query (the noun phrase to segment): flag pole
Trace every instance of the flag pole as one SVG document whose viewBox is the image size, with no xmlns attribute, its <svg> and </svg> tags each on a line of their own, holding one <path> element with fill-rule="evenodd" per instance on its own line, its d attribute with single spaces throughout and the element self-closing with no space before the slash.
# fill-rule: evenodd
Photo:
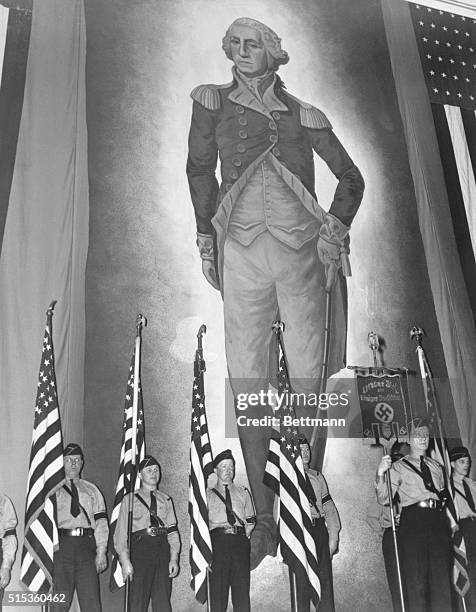
<svg viewBox="0 0 476 612">
<path fill-rule="evenodd" d="M 277 372 L 279 372 L 280 364 L 280 348 L 282 353 L 285 371 L 287 380 L 289 380 L 289 377 L 287 361 L 284 345 L 282 341 L 282 334 L 285 330 L 285 326 L 284 322 L 278 320 L 273 323 L 272 328 L 273 331 L 276 335 L 277 340 L 276 345 Z M 291 612 L 298 612 L 297 599 L 297 586 L 295 574 L 288 565 L 288 571 L 290 588 Z"/>
<path fill-rule="evenodd" d="M 133 517 L 133 493 L 135 486 L 136 471 L 137 437 L 138 401 L 139 391 L 140 354 L 141 346 L 141 335 L 142 327 L 147 326 L 147 320 L 142 314 L 138 314 L 136 320 L 136 332 L 134 358 L 134 380 L 133 395 L 131 457 L 131 467 L 129 483 L 128 510 L 128 518 L 127 537 L 128 549 L 130 552 L 131 546 L 131 541 Z M 125 605 L 124 603 L 125 612 L 130 612 L 130 578 L 128 577 L 126 581 L 125 590 Z"/>
<path fill-rule="evenodd" d="M 432 374 L 422 343 L 422 339 L 425 333 L 422 328 L 415 326 L 410 330 L 410 338 L 417 341 L 417 352 L 425 399 L 427 414 L 431 415 L 436 421 L 440 441 L 444 472 L 446 477 L 446 482 L 449 490 L 451 487 L 451 468 L 448 454 L 443 452 L 445 445 L 442 426 L 441 413 L 439 407 Z M 466 612 L 466 606 L 465 597 L 460 594 L 463 610 Z M 430 392 L 433 400 L 430 398 Z"/>
<path fill-rule="evenodd" d="M 47 325 L 49 329 L 49 331 L 52 337 L 52 318 L 54 309 L 57 302 L 57 300 L 53 300 L 48 307 L 47 312 L 46 310 L 47 320 Z M 48 612 L 50 611 L 50 607 L 49 602 L 42 605 L 42 612 Z M 53 591 L 53 586 L 52 584 L 51 591 L 52 593 Z"/>
<path fill-rule="evenodd" d="M 331 306 L 332 300 L 332 288 L 326 292 L 326 307 L 325 316 L 324 339 L 322 358 L 321 374 L 319 390 L 319 398 L 326 391 L 328 372 L 328 367 L 330 347 Z M 317 424 L 321 414 L 321 410 L 318 405 L 315 416 L 316 420 L 316 424 L 313 429 L 310 442 L 311 458 L 313 468 L 321 469 L 324 457 L 327 432 L 327 428 L 320 429 Z M 322 442 L 319 448 L 314 448 L 317 443 L 318 437 Z M 322 431 L 323 436 L 318 436 L 319 431 Z"/>
<path fill-rule="evenodd" d="M 392 491 L 390 470 L 387 470 L 385 474 L 388 495 L 391 520 L 391 524 L 395 555 L 397 573 L 398 579 L 399 593 L 402 612 L 405 612 L 405 605 L 403 587 L 402 575 L 400 561 L 400 557 L 397 536 L 397 528 L 393 504 L 393 498 Z M 383 447 L 383 452 L 385 455 L 385 447 Z"/>
<path fill-rule="evenodd" d="M 420 367 L 420 372 L 422 380 L 427 414 L 434 418 L 436 421 L 442 451 L 445 447 L 445 444 L 442 427 L 441 414 L 439 408 L 432 375 L 428 362 L 425 351 L 422 345 L 422 340 L 424 333 L 423 329 L 415 326 L 410 330 L 410 337 L 418 342 L 416 350 Z M 451 467 L 447 462 L 447 458 L 443 452 L 442 453 L 445 473 L 448 484 L 450 481 L 451 471 Z M 430 392 L 433 400 L 430 398 Z"/>
<path fill-rule="evenodd" d="M 211 612 L 211 594 L 210 577 L 211 569 L 208 567 L 206 571 L 206 577 L 207 597 L 207 612 Z"/>
<path fill-rule="evenodd" d="M 290 590 L 291 600 L 291 612 L 298 612 L 297 589 L 297 584 L 295 572 L 294 572 L 289 569 Z"/>
<path fill-rule="evenodd" d="M 399 593 L 402 612 L 405 612 L 405 606 L 403 590 L 403 585 L 397 536 L 397 527 L 394 510 L 391 480 L 390 470 L 385 471 L 385 479 L 387 487 L 391 520 L 392 535 L 393 539 L 397 573 L 398 579 Z M 379 349 L 380 343 L 378 335 L 372 331 L 368 335 L 368 343 L 373 355 L 373 360 L 374 368 L 378 368 L 377 353 Z M 378 435 L 380 435 L 379 427 L 378 429 L 377 427 Z M 380 445 L 378 438 L 377 440 L 377 445 Z M 383 452 L 385 455 L 385 447 L 383 447 Z"/>
<path fill-rule="evenodd" d="M 206 371 L 206 364 L 203 358 L 203 345 L 202 341 L 203 335 L 207 332 L 207 328 L 205 324 L 202 324 L 199 329 L 197 333 L 197 345 L 196 354 L 198 366 L 201 375 Z M 210 576 L 211 570 L 209 566 L 206 571 L 207 604 L 207 612 L 211 612 L 211 593 Z"/>
</svg>

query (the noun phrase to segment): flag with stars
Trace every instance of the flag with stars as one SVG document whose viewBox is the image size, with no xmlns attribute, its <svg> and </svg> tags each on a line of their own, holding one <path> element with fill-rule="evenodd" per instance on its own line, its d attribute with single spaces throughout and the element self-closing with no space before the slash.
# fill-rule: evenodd
<svg viewBox="0 0 476 612">
<path fill-rule="evenodd" d="M 317 572 L 318 562 L 316 548 L 312 533 L 312 525 L 310 504 L 307 494 L 308 487 L 298 439 L 299 431 L 297 427 L 286 425 L 284 418 L 295 417 L 293 408 L 283 401 L 282 406 L 275 414 L 280 424 L 270 439 L 267 462 L 265 470 L 264 481 L 275 493 L 277 501 L 277 519 L 280 553 L 284 562 L 296 576 L 298 586 L 308 582 L 312 601 L 317 607 L 320 597 L 321 589 Z M 277 378 L 279 394 L 289 397 L 291 391 L 285 355 L 280 342 L 280 354 Z"/>
<path fill-rule="evenodd" d="M 189 510 L 191 534 L 189 555 L 191 572 L 190 586 L 194 590 L 196 599 L 201 603 L 205 603 L 207 599 L 207 570 L 212 564 L 212 548 L 209 530 L 208 505 L 206 492 L 208 476 L 213 472 L 213 459 L 208 430 L 205 405 L 204 379 L 205 363 L 198 348 L 195 357 L 192 396 L 191 436 L 190 459 L 189 492 Z"/>
<path fill-rule="evenodd" d="M 428 451 L 431 457 L 442 466 L 445 484 L 445 488 L 448 493 L 445 509 L 452 535 L 453 553 L 453 567 L 452 576 L 455 589 L 460 596 L 464 597 L 469 589 L 470 585 L 467 560 L 466 543 L 462 534 L 457 528 L 459 517 L 457 507 L 454 500 L 455 492 L 451 476 L 451 466 L 446 439 L 439 436 L 430 439 Z M 421 375 L 423 382 L 423 390 L 428 414 L 437 413 L 438 400 L 433 382 L 433 377 L 422 346 L 418 346 L 417 351 Z M 444 425 L 440 423 L 441 430 Z"/>
<path fill-rule="evenodd" d="M 132 461 L 133 445 L 132 441 L 133 429 L 134 366 L 135 360 L 135 353 L 133 353 L 129 370 L 126 390 L 124 411 L 122 440 L 120 458 L 119 474 L 117 482 L 113 509 L 111 515 L 110 538 L 112 542 L 122 500 L 130 492 L 139 488 L 140 482 L 137 469 L 134 470 Z M 141 385 L 139 378 L 138 385 L 137 424 L 136 441 L 136 455 L 135 464 L 137 467 L 145 456 L 145 427 Z M 110 590 L 114 591 L 125 585 L 117 555 L 114 555 L 111 565 L 110 584 Z"/>
<path fill-rule="evenodd" d="M 476 313 L 476 286 L 473 281 L 476 271 L 476 184 L 475 179 L 476 145 L 476 12 L 474 18 L 455 12 L 448 12 L 412 2 L 409 6 L 434 122 L 447 190 L 456 242 L 465 282 L 473 312 Z"/>
<path fill-rule="evenodd" d="M 30 591 L 38 593 L 49 593 L 53 584 L 53 554 L 58 545 L 58 532 L 56 520 L 56 492 L 65 482 L 63 459 L 63 445 L 56 383 L 52 337 L 52 310 L 49 309 L 44 337 L 37 390 L 29 468 L 25 517 L 24 540 L 20 579 Z"/>
<path fill-rule="evenodd" d="M 429 95 L 431 102 L 447 105 L 451 105 L 476 110 L 476 58 L 475 19 L 417 4 L 410 4 L 411 11 L 421 60 Z"/>
<path fill-rule="evenodd" d="M 476 143 L 476 18 L 454 12 L 448 12 L 412 2 L 409 7 L 432 112 L 447 191 L 456 242 L 469 299 L 474 313 L 476 313 L 476 287 L 473 280 L 476 270 L 476 188 L 475 177 Z M 457 530 L 453 537 L 453 580 L 456 591 L 462 596 L 469 590 L 469 582 L 465 540 Z M 449 476 L 451 472 L 447 448 L 441 448 L 441 441 L 436 439 L 433 455 L 444 467 L 450 495 L 447 506 L 447 512 L 451 526 L 456 526 L 458 518 Z"/>
</svg>

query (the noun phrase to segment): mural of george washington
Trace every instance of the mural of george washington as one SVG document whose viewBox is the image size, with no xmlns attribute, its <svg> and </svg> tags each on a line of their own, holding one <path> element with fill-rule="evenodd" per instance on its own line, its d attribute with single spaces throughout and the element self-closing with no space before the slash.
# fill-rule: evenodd
<svg viewBox="0 0 476 612">
<path fill-rule="evenodd" d="M 224 305 L 225 343 L 228 370 L 234 395 L 267 390 L 275 368 L 270 357 L 273 323 L 278 316 L 286 324 L 284 340 L 293 390 L 300 393 L 315 393 L 319 386 L 325 316 L 326 290 L 333 286 L 330 369 L 331 374 L 343 366 L 346 336 L 346 292 L 342 269 L 348 266 L 348 231 L 363 196 L 364 183 L 360 172 L 334 133 L 330 122 L 323 112 L 291 95 L 276 72 L 289 58 L 276 33 L 267 26 L 251 18 L 239 18 L 229 27 L 223 40 L 223 51 L 233 63 L 233 81 L 224 85 L 200 85 L 192 91 L 193 109 L 189 141 L 187 175 L 197 223 L 197 241 L 202 261 L 202 270 L 208 282 L 222 293 Z M 251 539 L 251 568 L 256 567 L 266 554 L 274 555 L 276 550 L 276 528 L 273 518 L 274 493 L 262 483 L 267 454 L 269 431 L 265 428 L 239 427 L 240 440 L 257 514 L 257 524 Z M 313 150 L 321 157 L 338 180 L 335 195 L 327 213 L 318 205 L 316 196 Z M 248 407 L 246 417 L 263 416 L 271 407 Z M 215 177 L 219 154 L 221 165 L 221 184 Z"/>
</svg>

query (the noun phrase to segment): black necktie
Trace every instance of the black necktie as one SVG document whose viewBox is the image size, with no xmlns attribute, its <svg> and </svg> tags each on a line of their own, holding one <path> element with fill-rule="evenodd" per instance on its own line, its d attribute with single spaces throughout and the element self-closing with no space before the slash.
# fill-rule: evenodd
<svg viewBox="0 0 476 612">
<path fill-rule="evenodd" d="M 150 491 L 151 500 L 150 503 L 150 518 L 151 526 L 154 527 L 158 527 L 159 525 L 157 514 L 157 501 L 153 491 Z"/>
<path fill-rule="evenodd" d="M 438 494 L 433 482 L 430 469 L 426 463 L 423 455 L 420 455 L 420 469 L 424 483 L 426 489 L 431 492 Z"/>
<path fill-rule="evenodd" d="M 466 499 L 468 504 L 470 508 L 473 513 L 476 513 L 476 509 L 473 497 L 472 496 L 469 486 L 465 480 L 463 480 L 463 487 Z"/>
<path fill-rule="evenodd" d="M 79 496 L 77 488 L 72 479 L 71 482 L 71 492 L 72 494 L 71 499 L 71 503 L 70 512 L 72 516 L 76 518 L 80 513 L 80 509 Z"/>
<path fill-rule="evenodd" d="M 228 485 L 225 484 L 225 501 L 226 509 L 227 521 L 230 525 L 234 525 L 236 521 L 236 519 L 232 511 L 232 506 L 230 492 L 228 488 Z"/>
</svg>

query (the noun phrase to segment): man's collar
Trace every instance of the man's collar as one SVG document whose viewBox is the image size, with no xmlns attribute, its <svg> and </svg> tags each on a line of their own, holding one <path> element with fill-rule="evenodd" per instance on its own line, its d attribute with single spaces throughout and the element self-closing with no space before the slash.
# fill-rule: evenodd
<svg viewBox="0 0 476 612">
<path fill-rule="evenodd" d="M 267 72 L 262 75 L 253 77 L 249 77 L 247 76 L 237 69 L 236 70 L 236 74 L 254 94 L 261 99 L 266 89 L 271 86 L 274 87 L 276 80 L 276 75 L 275 71 L 268 70 Z"/>
<path fill-rule="evenodd" d="M 271 117 L 271 112 L 276 111 L 287 112 L 288 108 L 276 95 L 274 91 L 276 82 L 278 78 L 274 72 L 273 79 L 264 93 L 262 101 L 254 94 L 246 82 L 247 77 L 243 77 L 234 66 L 233 73 L 237 85 L 238 86 L 229 93 L 228 99 L 233 102 L 256 111 L 268 117 Z M 264 79 L 267 75 L 263 75 Z"/>
</svg>

